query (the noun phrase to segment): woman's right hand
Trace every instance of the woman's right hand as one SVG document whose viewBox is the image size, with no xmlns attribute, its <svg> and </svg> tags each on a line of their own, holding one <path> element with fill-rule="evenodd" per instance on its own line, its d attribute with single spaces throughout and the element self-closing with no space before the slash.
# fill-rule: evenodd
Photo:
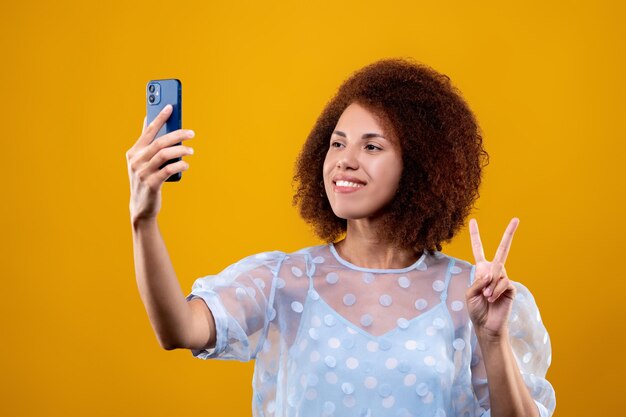
<svg viewBox="0 0 626 417">
<path fill-rule="evenodd" d="M 187 170 L 189 166 L 187 162 L 181 160 L 158 169 L 168 160 L 187 155 L 193 154 L 193 148 L 185 146 L 171 146 L 177 143 L 194 137 L 194 131 L 180 129 L 162 136 L 155 140 L 153 139 L 171 114 L 172 107 L 168 104 L 147 127 L 145 118 L 141 135 L 137 141 L 126 153 L 131 192 L 129 208 L 132 222 L 154 219 L 160 210 L 161 204 L 161 186 L 166 179 L 175 173 Z"/>
</svg>

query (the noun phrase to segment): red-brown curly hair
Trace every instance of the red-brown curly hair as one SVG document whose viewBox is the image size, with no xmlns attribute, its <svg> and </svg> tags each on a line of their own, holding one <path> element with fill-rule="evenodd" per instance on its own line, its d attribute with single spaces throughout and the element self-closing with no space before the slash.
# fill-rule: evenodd
<svg viewBox="0 0 626 417">
<path fill-rule="evenodd" d="M 296 162 L 293 180 L 298 185 L 292 200 L 304 220 L 313 226 L 316 234 L 325 242 L 334 242 L 346 232 L 347 220 L 335 216 L 326 194 L 323 181 L 323 166 L 331 135 L 343 111 L 353 102 L 360 104 L 380 117 L 386 127 L 391 128 L 399 140 L 402 151 L 403 169 L 398 189 L 382 220 L 379 237 L 399 248 L 411 248 L 420 252 L 425 249 L 431 253 L 442 250 L 442 243 L 450 241 L 463 225 L 478 197 L 483 167 L 489 163 L 489 156 L 483 148 L 482 135 L 474 115 L 457 89 L 451 85 L 449 77 L 409 58 L 391 58 L 377 61 L 353 73 L 339 88 L 335 96 L 329 101 L 314 125 Z"/>
</svg>

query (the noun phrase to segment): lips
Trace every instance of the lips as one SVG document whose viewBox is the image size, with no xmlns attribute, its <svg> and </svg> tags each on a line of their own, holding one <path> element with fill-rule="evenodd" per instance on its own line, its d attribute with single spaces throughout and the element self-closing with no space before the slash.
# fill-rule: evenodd
<svg viewBox="0 0 626 417">
<path fill-rule="evenodd" d="M 366 186 L 366 183 L 358 178 L 350 176 L 342 175 L 338 175 L 333 178 L 333 192 L 340 194 L 344 194 L 353 193 L 358 191 Z"/>
<path fill-rule="evenodd" d="M 344 181 L 355 184 L 362 185 L 362 186 L 366 185 L 366 182 L 356 177 L 343 175 L 338 175 L 332 178 L 333 183 L 337 184 L 338 181 Z"/>
</svg>

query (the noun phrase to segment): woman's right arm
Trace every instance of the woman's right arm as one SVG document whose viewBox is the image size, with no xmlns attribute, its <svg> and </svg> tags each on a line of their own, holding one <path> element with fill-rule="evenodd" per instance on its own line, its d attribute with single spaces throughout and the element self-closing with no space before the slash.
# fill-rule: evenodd
<svg viewBox="0 0 626 417">
<path fill-rule="evenodd" d="M 179 348 L 200 348 L 215 346 L 215 326 L 212 314 L 202 300 L 186 301 L 181 289 L 157 223 L 157 216 L 161 206 L 161 188 L 164 181 L 171 175 L 188 168 L 188 163 L 182 160 L 161 167 L 168 160 L 192 154 L 194 150 L 185 146 L 171 146 L 193 137 L 193 132 L 181 129 L 162 136 L 155 140 L 156 134 L 171 114 L 171 106 L 167 106 L 149 125 L 144 124 L 141 136 L 126 154 L 131 191 L 130 208 L 136 278 L 139 291 L 153 329 L 161 346 L 168 350 Z"/>
<path fill-rule="evenodd" d="M 132 222 L 134 257 L 136 278 L 140 296 L 146 309 L 151 324 L 161 346 L 167 350 L 179 348 L 196 349 L 210 348 L 215 346 L 216 340 L 214 319 L 210 311 L 202 299 L 194 299 L 187 302 L 180 286 L 164 242 L 155 219 Z"/>
</svg>

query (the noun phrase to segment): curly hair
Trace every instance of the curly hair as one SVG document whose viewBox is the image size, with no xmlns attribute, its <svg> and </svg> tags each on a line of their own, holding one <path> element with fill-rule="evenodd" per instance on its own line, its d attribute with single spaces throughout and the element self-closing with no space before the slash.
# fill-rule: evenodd
<svg viewBox="0 0 626 417">
<path fill-rule="evenodd" d="M 346 232 L 348 220 L 336 217 L 326 195 L 323 180 L 323 166 L 331 135 L 343 111 L 352 103 L 358 103 L 378 116 L 386 128 L 391 128 L 400 142 L 403 164 L 399 186 L 382 219 L 378 237 L 400 248 L 412 248 L 417 251 L 426 250 L 430 253 L 443 250 L 441 244 L 450 241 L 463 225 L 479 195 L 483 167 L 489 164 L 489 156 L 483 148 L 482 135 L 474 115 L 456 87 L 451 85 L 449 77 L 409 58 L 390 58 L 377 61 L 353 73 L 339 88 L 336 94 L 326 105 L 313 127 L 297 159 L 293 179 L 297 186 L 292 205 L 298 206 L 301 217 L 314 228 L 315 233 L 326 242 L 334 242 Z"/>
</svg>

